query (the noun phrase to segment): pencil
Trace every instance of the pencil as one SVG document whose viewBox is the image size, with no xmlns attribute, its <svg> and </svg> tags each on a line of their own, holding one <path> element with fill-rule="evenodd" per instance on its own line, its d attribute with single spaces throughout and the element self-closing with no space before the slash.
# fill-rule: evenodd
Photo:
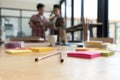
<svg viewBox="0 0 120 80">
<path fill-rule="evenodd" d="M 62 54 L 61 52 L 60 54 L 60 62 L 63 63 L 64 61 Z"/>
<path fill-rule="evenodd" d="M 62 59 L 62 55 L 60 51 L 50 54 L 40 57 L 35 58 L 35 62 L 37 62 L 44 59 L 48 58 L 52 56 L 60 54 L 60 61 L 61 63 L 64 62 L 63 57 Z"/>
</svg>

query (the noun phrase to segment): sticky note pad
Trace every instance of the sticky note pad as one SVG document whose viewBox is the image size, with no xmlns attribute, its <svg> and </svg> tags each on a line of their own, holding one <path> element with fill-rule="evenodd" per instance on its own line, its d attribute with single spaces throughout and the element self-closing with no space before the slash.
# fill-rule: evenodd
<svg viewBox="0 0 120 80">
<path fill-rule="evenodd" d="M 46 52 L 53 51 L 55 49 L 51 47 L 32 47 L 30 48 L 29 49 L 35 52 Z"/>
<path fill-rule="evenodd" d="M 106 45 L 103 45 L 102 41 L 86 41 L 85 44 L 86 47 L 91 48 L 106 48 Z"/>
<path fill-rule="evenodd" d="M 114 51 L 109 51 L 101 50 L 100 53 L 101 51 L 101 56 L 107 57 L 110 56 L 114 55 Z"/>
<path fill-rule="evenodd" d="M 92 50 L 96 50 L 98 48 L 76 48 L 76 51 L 85 51 Z"/>
<path fill-rule="evenodd" d="M 98 46 L 102 45 L 102 41 L 87 41 L 86 40 L 85 45 L 94 45 Z"/>
<path fill-rule="evenodd" d="M 32 50 L 26 49 L 20 49 L 22 50 L 18 49 L 10 49 L 5 51 L 6 53 L 15 54 L 19 54 L 28 53 L 32 53 Z"/>
<path fill-rule="evenodd" d="M 102 56 L 101 55 L 101 53 L 99 52 L 95 52 L 83 51 L 79 51 L 75 52 L 69 52 L 67 55 L 67 56 L 72 57 L 83 58 L 90 59 L 98 57 Z"/>
</svg>

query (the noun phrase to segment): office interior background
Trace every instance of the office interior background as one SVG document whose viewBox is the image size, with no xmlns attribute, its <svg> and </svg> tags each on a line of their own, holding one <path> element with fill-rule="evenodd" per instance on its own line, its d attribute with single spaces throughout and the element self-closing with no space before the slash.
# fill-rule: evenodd
<svg viewBox="0 0 120 80">
<path fill-rule="evenodd" d="M 120 5 L 119 4 L 120 1 L 118 0 L 0 0 L 0 26 L 2 34 L 1 37 L 2 40 L 12 37 L 20 37 L 31 36 L 31 28 L 30 28 L 28 23 L 29 21 L 29 19 L 32 15 L 37 13 L 36 9 L 36 5 L 37 3 L 41 3 L 45 4 L 45 11 L 44 15 L 49 19 L 50 13 L 51 15 L 52 9 L 54 4 L 60 4 L 61 6 L 61 15 L 65 18 L 66 24 L 66 29 L 72 27 L 73 27 L 76 25 L 81 24 L 81 18 L 84 17 L 84 18 L 89 20 L 89 23 L 96 23 L 100 20 L 103 23 L 105 23 L 103 27 L 104 27 L 101 32 L 105 33 L 104 34 L 99 37 L 103 37 L 108 37 L 113 38 L 115 43 L 120 43 L 120 13 L 118 9 Z M 73 32 L 68 32 L 67 34 L 71 42 L 72 41 L 81 41 L 81 31 L 78 30 Z M 97 35 L 97 31 L 96 27 L 94 28 L 93 29 L 93 37 L 98 37 Z M 47 36 L 48 32 L 46 32 L 46 34 Z M 108 20 L 108 24 L 107 22 Z"/>
</svg>

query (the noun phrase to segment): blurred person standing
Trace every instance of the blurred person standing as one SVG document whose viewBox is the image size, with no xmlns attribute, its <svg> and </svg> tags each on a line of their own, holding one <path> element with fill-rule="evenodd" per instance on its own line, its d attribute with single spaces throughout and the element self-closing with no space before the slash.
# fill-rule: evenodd
<svg viewBox="0 0 120 80">
<path fill-rule="evenodd" d="M 43 14 L 44 14 L 44 6 L 45 8 L 44 4 L 40 3 L 38 5 L 37 3 L 36 9 L 37 7 L 38 14 L 32 15 L 32 17 L 30 19 L 29 24 L 32 30 L 32 37 L 40 37 L 45 39 L 45 32 L 47 29 L 47 24 L 46 26 L 47 20 Z"/>
<path fill-rule="evenodd" d="M 65 45 L 63 44 L 67 43 L 67 38 L 66 34 L 65 25 L 64 19 L 65 18 L 61 17 L 60 12 L 60 6 L 56 4 L 53 6 L 53 12 L 54 16 L 50 19 L 53 23 L 52 27 L 50 28 L 51 30 L 50 31 L 50 35 L 57 35 L 57 42 L 55 42 L 59 45 L 60 44 Z M 50 43 L 51 47 L 53 44 Z"/>
</svg>

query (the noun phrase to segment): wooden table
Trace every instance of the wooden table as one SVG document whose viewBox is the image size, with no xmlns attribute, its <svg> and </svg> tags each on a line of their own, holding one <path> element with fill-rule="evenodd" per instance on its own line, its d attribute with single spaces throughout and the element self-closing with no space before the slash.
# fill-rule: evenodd
<svg viewBox="0 0 120 80">
<path fill-rule="evenodd" d="M 42 57 L 43 53 L 33 53 L 16 55 L 6 54 L 4 48 L 1 47 L 0 50 L 0 80 L 120 80 L 120 75 L 119 77 L 120 71 L 120 56 L 119 52 L 117 55 L 117 52 L 114 56 L 108 57 L 101 57 L 89 60 L 89 59 L 74 58 L 68 57 L 67 57 L 65 53 L 63 54 L 65 62 L 64 63 L 60 63 L 59 60 L 59 55 L 56 55 L 38 62 L 34 62 L 34 58 L 41 55 Z M 74 50 L 75 47 L 70 47 L 60 46 L 55 48 L 59 48 L 55 50 L 61 50 L 65 51 L 65 50 L 69 51 L 70 50 Z M 48 54 L 52 52 L 49 52 L 45 54 Z"/>
</svg>

